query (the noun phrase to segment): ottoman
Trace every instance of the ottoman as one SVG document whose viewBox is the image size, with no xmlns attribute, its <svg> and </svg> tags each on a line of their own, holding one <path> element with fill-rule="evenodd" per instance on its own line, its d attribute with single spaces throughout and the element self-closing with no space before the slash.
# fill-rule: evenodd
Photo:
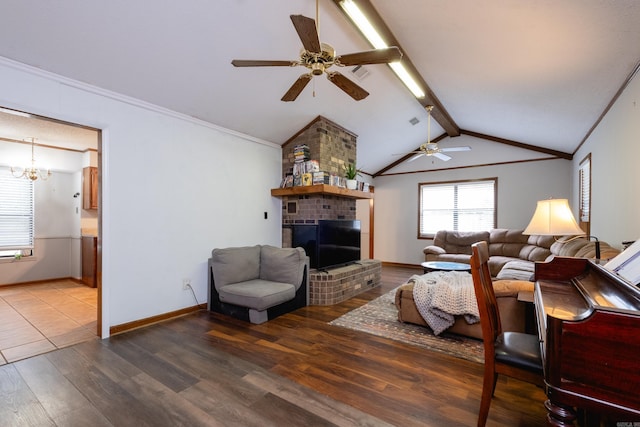
<svg viewBox="0 0 640 427">
<path fill-rule="evenodd" d="M 527 303 L 518 299 L 518 293 L 533 295 L 534 282 L 519 280 L 498 280 L 493 282 L 499 309 L 502 327 L 503 331 L 527 332 Z M 428 327 L 418 310 L 413 298 L 413 282 L 403 284 L 396 289 L 395 302 L 398 312 L 398 318 L 400 322 L 416 324 Z M 444 332 L 452 333 L 482 340 L 482 330 L 479 322 L 475 324 L 468 324 L 462 316 L 456 316 L 455 323 Z M 523 300 L 532 300 L 530 298 L 523 298 Z"/>
</svg>

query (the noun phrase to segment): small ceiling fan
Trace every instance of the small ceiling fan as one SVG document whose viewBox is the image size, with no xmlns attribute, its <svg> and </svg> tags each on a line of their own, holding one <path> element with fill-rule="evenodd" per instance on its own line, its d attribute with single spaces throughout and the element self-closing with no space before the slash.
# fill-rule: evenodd
<svg viewBox="0 0 640 427">
<path fill-rule="evenodd" d="M 358 102 L 370 95 L 367 91 L 337 71 L 330 71 L 329 68 L 333 66 L 341 67 L 348 66 L 388 63 L 400 60 L 402 56 L 401 51 L 395 46 L 386 48 L 359 52 L 343 55 L 337 55 L 333 47 L 325 43 L 320 42 L 316 23 L 318 16 L 318 5 L 316 1 L 316 20 L 300 15 L 289 15 L 303 46 L 299 60 L 232 60 L 232 65 L 239 67 L 284 66 L 305 66 L 310 72 L 301 75 L 280 100 L 287 102 L 294 101 L 314 76 L 326 74 L 326 78 Z"/>
<path fill-rule="evenodd" d="M 467 146 L 452 147 L 440 148 L 436 142 L 431 142 L 430 134 L 431 112 L 434 107 L 430 105 L 426 107 L 428 114 L 428 139 L 426 143 L 421 144 L 417 150 L 412 153 L 416 154 L 407 160 L 409 162 L 413 161 L 422 156 L 433 156 L 439 158 L 440 160 L 447 161 L 452 158 L 444 153 L 446 152 L 452 152 L 467 151 L 471 150 L 471 147 Z"/>
</svg>

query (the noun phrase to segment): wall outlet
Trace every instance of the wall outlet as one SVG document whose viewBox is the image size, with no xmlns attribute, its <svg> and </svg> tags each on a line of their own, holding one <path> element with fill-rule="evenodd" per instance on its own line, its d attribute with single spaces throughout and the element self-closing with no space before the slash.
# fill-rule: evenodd
<svg viewBox="0 0 640 427">
<path fill-rule="evenodd" d="M 183 283 L 182 286 L 183 290 L 188 290 L 190 287 L 190 283 L 191 283 L 190 279 L 186 278 L 188 279 L 183 279 Z"/>
</svg>

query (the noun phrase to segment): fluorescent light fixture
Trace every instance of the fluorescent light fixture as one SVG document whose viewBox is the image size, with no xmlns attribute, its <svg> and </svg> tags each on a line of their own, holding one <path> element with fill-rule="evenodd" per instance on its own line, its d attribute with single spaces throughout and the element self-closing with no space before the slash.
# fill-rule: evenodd
<svg viewBox="0 0 640 427">
<path fill-rule="evenodd" d="M 351 0 L 343 0 L 340 4 L 350 18 L 356 25 L 367 39 L 371 43 L 375 49 L 380 49 L 389 47 L 384 41 L 356 4 Z"/>
<path fill-rule="evenodd" d="M 31 114 L 26 113 L 19 111 L 0 107 L 0 112 L 10 114 L 17 116 L 25 117 L 30 118 L 31 116 Z"/>
<path fill-rule="evenodd" d="M 404 66 L 401 62 L 395 62 L 388 64 L 395 73 L 401 80 L 405 85 L 413 94 L 416 98 L 424 98 L 425 93 L 410 75 Z"/>
<path fill-rule="evenodd" d="M 377 31 L 365 16 L 353 0 L 344 0 L 339 3 L 345 12 L 375 49 L 380 49 L 389 47 Z M 398 77 L 413 94 L 416 98 L 423 98 L 426 94 L 410 75 L 402 63 L 399 61 L 388 64 Z"/>
</svg>

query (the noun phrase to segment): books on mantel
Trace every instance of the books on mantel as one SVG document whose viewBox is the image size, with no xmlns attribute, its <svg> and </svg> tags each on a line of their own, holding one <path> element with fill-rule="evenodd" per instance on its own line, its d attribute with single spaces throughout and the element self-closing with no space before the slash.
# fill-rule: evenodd
<svg viewBox="0 0 640 427">
<path fill-rule="evenodd" d="M 319 166 L 319 162 L 316 160 L 306 160 L 308 161 L 294 163 L 293 168 L 293 175 L 301 175 L 307 173 L 312 173 L 320 171 Z"/>
<path fill-rule="evenodd" d="M 294 163 L 301 163 L 306 161 L 310 159 L 310 151 L 309 147 L 305 144 L 299 144 L 294 147 L 294 152 L 293 150 L 294 158 Z"/>
<path fill-rule="evenodd" d="M 604 265 L 605 268 L 617 274 L 635 285 L 640 285 L 640 240 L 636 240 L 636 241 L 619 254 Z"/>
</svg>

